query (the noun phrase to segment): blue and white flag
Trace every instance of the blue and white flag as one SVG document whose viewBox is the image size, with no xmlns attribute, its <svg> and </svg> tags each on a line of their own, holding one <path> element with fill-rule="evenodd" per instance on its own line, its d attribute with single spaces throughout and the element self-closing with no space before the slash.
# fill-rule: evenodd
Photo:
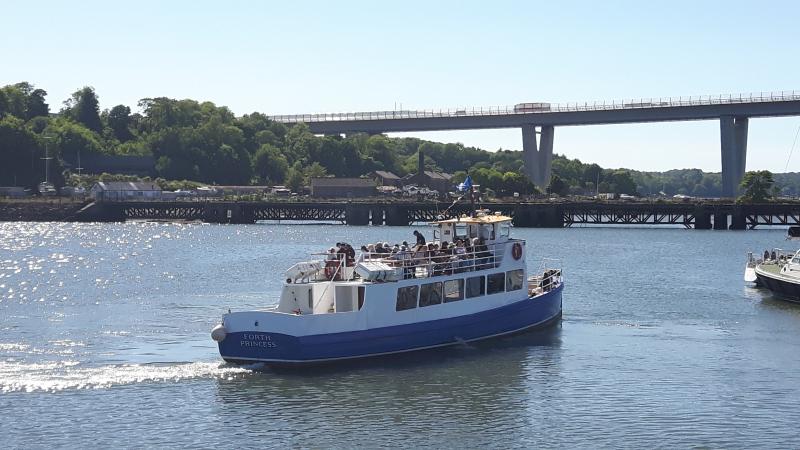
<svg viewBox="0 0 800 450">
<path fill-rule="evenodd" d="M 473 185 L 472 180 L 470 175 L 467 175 L 466 179 L 461 183 L 458 186 L 458 190 L 463 192 L 464 191 L 468 191 L 472 186 Z"/>
</svg>

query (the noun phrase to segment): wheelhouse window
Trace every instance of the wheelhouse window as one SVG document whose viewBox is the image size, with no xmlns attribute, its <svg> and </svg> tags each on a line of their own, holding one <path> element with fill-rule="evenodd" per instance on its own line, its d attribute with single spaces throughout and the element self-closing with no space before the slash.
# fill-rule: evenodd
<svg viewBox="0 0 800 450">
<path fill-rule="evenodd" d="M 464 297 L 464 279 L 456 279 L 454 280 L 448 280 L 444 282 L 444 302 L 450 302 L 462 300 Z"/>
<path fill-rule="evenodd" d="M 512 291 L 522 289 L 523 285 L 524 274 L 522 269 L 519 269 L 506 272 L 506 291 Z"/>
<path fill-rule="evenodd" d="M 396 311 L 400 311 L 405 310 L 416 308 L 417 302 L 418 286 L 413 286 L 403 287 L 398 289 L 397 296 Z"/>
<path fill-rule="evenodd" d="M 484 295 L 485 291 L 485 276 L 478 276 L 476 277 L 471 277 L 466 279 L 466 298 L 472 298 Z"/>
<path fill-rule="evenodd" d="M 510 235 L 510 223 L 506 222 L 504 222 L 499 225 L 499 235 L 502 237 L 509 237 Z"/>
<path fill-rule="evenodd" d="M 442 282 L 436 282 L 421 285 L 420 291 L 419 306 L 423 307 L 442 303 Z"/>
<path fill-rule="evenodd" d="M 487 295 L 495 294 L 496 293 L 500 293 L 504 291 L 505 283 L 505 272 L 493 274 L 487 276 Z"/>
</svg>

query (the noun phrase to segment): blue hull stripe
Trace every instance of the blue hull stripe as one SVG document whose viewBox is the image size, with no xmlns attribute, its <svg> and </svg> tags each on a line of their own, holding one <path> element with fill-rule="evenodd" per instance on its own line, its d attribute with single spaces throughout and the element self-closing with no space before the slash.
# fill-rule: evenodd
<svg viewBox="0 0 800 450">
<path fill-rule="evenodd" d="M 483 339 L 516 332 L 547 323 L 560 316 L 563 285 L 535 299 L 521 301 L 502 307 L 469 315 L 410 324 L 356 331 L 296 337 L 278 333 L 266 333 L 253 331 L 229 333 L 219 345 L 220 354 L 227 361 L 243 362 L 254 361 L 285 364 L 319 362 L 373 356 L 424 349 Z"/>
</svg>

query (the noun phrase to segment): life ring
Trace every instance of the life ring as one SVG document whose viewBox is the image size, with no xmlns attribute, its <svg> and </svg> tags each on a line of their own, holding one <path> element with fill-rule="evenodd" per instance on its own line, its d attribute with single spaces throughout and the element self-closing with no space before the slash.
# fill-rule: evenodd
<svg viewBox="0 0 800 450">
<path fill-rule="evenodd" d="M 521 244 L 518 242 L 513 244 L 512 249 L 512 255 L 515 260 L 519 260 L 521 258 L 522 254 L 522 248 Z"/>
</svg>

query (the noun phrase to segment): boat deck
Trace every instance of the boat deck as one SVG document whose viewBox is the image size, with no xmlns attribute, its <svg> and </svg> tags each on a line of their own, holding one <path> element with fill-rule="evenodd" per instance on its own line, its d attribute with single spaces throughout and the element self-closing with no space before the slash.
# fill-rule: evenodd
<svg viewBox="0 0 800 450">
<path fill-rule="evenodd" d="M 772 263 L 763 263 L 758 265 L 758 268 L 763 271 L 766 272 L 777 275 L 780 274 L 781 268 L 782 268 L 782 264 Z"/>
</svg>

